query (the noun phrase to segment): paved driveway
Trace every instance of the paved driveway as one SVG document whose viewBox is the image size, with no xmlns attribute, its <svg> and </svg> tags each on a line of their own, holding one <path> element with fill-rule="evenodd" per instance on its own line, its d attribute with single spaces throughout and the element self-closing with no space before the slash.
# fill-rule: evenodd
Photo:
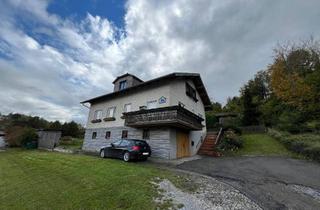
<svg viewBox="0 0 320 210">
<path fill-rule="evenodd" d="M 258 204 L 264 209 L 301 209 L 305 210 L 314 209 L 320 209 L 320 164 L 308 161 L 279 157 L 236 157 L 212 158 L 206 157 L 202 159 L 186 162 L 177 166 L 178 168 L 195 172 L 207 175 L 229 184 L 236 188 Z"/>
</svg>

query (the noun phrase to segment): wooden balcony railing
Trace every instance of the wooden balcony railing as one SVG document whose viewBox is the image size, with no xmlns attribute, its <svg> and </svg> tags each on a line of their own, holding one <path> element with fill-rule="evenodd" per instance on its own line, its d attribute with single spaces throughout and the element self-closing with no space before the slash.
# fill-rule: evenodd
<svg viewBox="0 0 320 210">
<path fill-rule="evenodd" d="M 125 125 L 131 127 L 138 127 L 145 128 L 158 126 L 162 126 L 175 127 L 191 130 L 201 130 L 203 127 L 202 123 L 203 119 L 197 115 L 180 106 L 172 106 L 166 107 L 146 110 L 142 110 L 131 112 L 123 113 L 125 121 Z"/>
</svg>

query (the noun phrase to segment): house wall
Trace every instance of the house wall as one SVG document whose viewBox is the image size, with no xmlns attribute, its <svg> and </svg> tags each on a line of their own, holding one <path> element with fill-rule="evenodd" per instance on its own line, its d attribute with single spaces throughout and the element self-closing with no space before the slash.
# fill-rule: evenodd
<svg viewBox="0 0 320 210">
<path fill-rule="evenodd" d="M 194 89 L 195 88 L 194 83 L 190 80 L 186 81 L 184 80 L 179 80 L 170 84 L 170 106 L 179 104 L 179 101 L 183 103 L 185 106 L 185 108 L 194 113 L 198 115 L 200 114 L 201 116 L 204 120 L 202 123 L 204 127 L 201 131 L 190 131 L 189 133 L 190 147 L 190 151 L 191 155 L 195 155 L 199 149 L 201 144 L 204 139 L 206 135 L 205 112 L 204 105 L 200 97 L 198 91 L 197 94 L 196 92 L 198 101 L 196 102 L 190 97 L 186 95 L 186 90 L 185 86 L 187 81 Z M 193 141 L 193 146 L 192 144 Z"/>
<path fill-rule="evenodd" d="M 83 150 L 98 152 L 102 146 L 106 146 L 117 139 L 121 138 L 122 130 L 128 130 L 128 137 L 142 139 L 142 129 L 137 129 L 124 126 L 125 119 L 121 119 L 125 103 L 131 103 L 131 111 L 138 111 L 140 106 L 146 106 L 148 101 L 158 100 L 157 105 L 159 107 L 164 107 L 178 105 L 180 100 L 188 110 L 198 115 L 199 114 L 205 119 L 205 112 L 202 100 L 197 91 L 197 97 L 198 101 L 196 103 L 193 99 L 186 95 L 185 80 L 174 80 L 176 81 L 171 81 L 159 87 L 149 87 L 138 92 L 123 96 L 103 102 L 91 105 L 88 118 L 84 143 Z M 160 157 L 168 159 L 176 159 L 176 130 L 173 128 L 162 128 L 160 129 L 150 129 L 150 140 L 147 141 L 153 150 L 152 156 L 156 157 Z M 205 138 L 206 132 L 206 126 L 201 131 L 193 131 L 189 132 L 190 146 L 191 155 L 196 154 L 201 145 L 200 140 Z M 90 123 L 93 119 L 95 110 L 102 110 L 102 118 L 106 117 L 108 107 L 116 107 L 115 117 L 116 121 L 103 121 L 99 123 Z M 105 131 L 111 131 L 111 138 L 108 140 L 105 139 Z M 166 103 L 159 104 L 159 100 L 162 96 L 166 98 Z M 97 138 L 92 140 L 92 132 L 97 131 Z M 194 87 L 193 83 L 190 79 L 189 84 Z M 202 124 L 205 126 L 205 120 Z"/>
<path fill-rule="evenodd" d="M 124 119 L 121 119 L 122 114 L 124 109 L 124 105 L 131 102 L 131 111 L 138 111 L 140 106 L 146 106 L 148 101 L 158 100 L 162 96 L 166 97 L 167 99 L 166 103 L 161 104 L 157 103 L 158 107 L 164 107 L 169 106 L 170 102 L 169 103 L 170 85 L 165 85 L 167 86 L 155 87 L 146 89 L 142 89 L 139 92 L 115 98 L 115 99 L 95 104 L 93 104 L 90 108 L 88 119 L 86 127 L 87 129 L 96 128 L 111 127 L 124 126 Z M 106 117 L 107 111 L 109 107 L 116 107 L 115 117 L 116 121 L 106 121 L 108 122 L 103 121 L 99 123 L 91 123 L 91 121 L 94 117 L 94 112 L 97 110 L 102 110 L 102 118 Z"/>
<path fill-rule="evenodd" d="M 99 152 L 101 147 L 107 146 L 111 143 L 121 138 L 122 130 L 128 130 L 128 138 L 137 139 L 142 139 L 142 130 L 128 127 L 124 126 L 118 127 L 99 128 L 91 129 L 86 129 L 85 136 L 85 140 L 82 149 L 86 151 L 95 152 Z M 177 156 L 175 155 L 176 150 L 172 145 L 174 141 L 171 139 L 171 135 L 172 129 L 166 128 L 160 128 L 158 129 L 150 129 L 150 139 L 146 140 L 150 146 L 152 150 L 152 156 L 167 159 L 173 159 Z M 105 139 L 105 134 L 107 131 L 111 131 L 110 139 Z M 92 133 L 97 131 L 97 135 L 96 139 L 92 139 Z"/>
</svg>

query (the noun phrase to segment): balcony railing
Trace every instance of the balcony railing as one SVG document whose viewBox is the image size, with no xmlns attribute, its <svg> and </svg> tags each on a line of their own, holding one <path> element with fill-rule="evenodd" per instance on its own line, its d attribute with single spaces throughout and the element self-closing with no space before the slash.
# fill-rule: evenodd
<svg viewBox="0 0 320 210">
<path fill-rule="evenodd" d="M 167 107 L 145 110 L 141 110 L 132 112 L 123 113 L 125 121 L 125 125 L 131 127 L 137 127 L 144 128 L 160 126 L 176 127 L 191 130 L 201 130 L 203 127 L 202 123 L 203 119 L 197 115 L 180 106 L 171 106 Z"/>
</svg>

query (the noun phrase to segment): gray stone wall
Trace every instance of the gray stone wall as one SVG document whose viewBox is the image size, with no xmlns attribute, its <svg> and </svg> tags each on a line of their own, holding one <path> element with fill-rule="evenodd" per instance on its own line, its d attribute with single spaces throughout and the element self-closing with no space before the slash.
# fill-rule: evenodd
<svg viewBox="0 0 320 210">
<path fill-rule="evenodd" d="M 82 149 L 89 152 L 99 152 L 101 147 L 106 146 L 115 141 L 121 138 L 122 134 L 122 130 L 128 130 L 128 138 L 137 139 L 142 139 L 142 135 L 143 131 L 142 129 L 137 129 L 124 126 L 120 127 L 115 127 L 92 129 L 86 129 L 84 141 Z M 168 128 L 162 128 L 160 129 L 150 129 L 150 139 L 146 140 L 150 146 L 152 150 L 152 157 L 157 157 L 167 159 L 176 159 L 175 152 L 175 147 L 172 147 L 171 143 L 172 136 L 171 134 L 172 130 Z M 107 131 L 111 131 L 110 139 L 105 139 L 105 135 Z M 97 135 L 96 139 L 92 139 L 92 133 L 97 131 Z"/>
</svg>

